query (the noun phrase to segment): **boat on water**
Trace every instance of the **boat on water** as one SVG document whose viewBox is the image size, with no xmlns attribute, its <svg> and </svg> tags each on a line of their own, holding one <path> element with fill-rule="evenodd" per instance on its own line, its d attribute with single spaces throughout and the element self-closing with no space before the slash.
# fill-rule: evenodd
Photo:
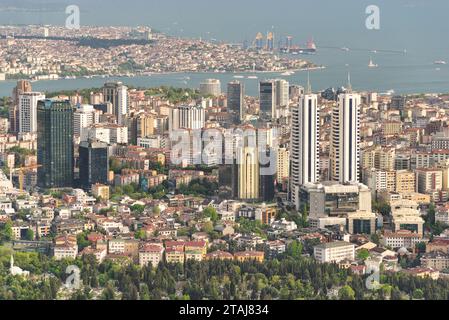
<svg viewBox="0 0 449 320">
<path fill-rule="evenodd" d="M 341 49 L 342 51 L 346 51 L 347 52 L 351 50 L 347 47 L 342 47 Z"/>
<path fill-rule="evenodd" d="M 439 65 L 445 65 L 448 63 L 446 61 L 442 60 L 441 60 L 434 61 L 434 64 Z"/>
<path fill-rule="evenodd" d="M 391 90 L 386 91 L 388 92 L 381 93 L 381 95 L 385 95 L 390 96 L 394 94 L 395 94 L 395 90 L 391 89 Z"/>
<path fill-rule="evenodd" d="M 245 77 L 241 75 L 240 75 L 235 75 L 234 78 L 239 79 L 241 79 Z"/>
<path fill-rule="evenodd" d="M 283 76 L 290 76 L 294 74 L 294 72 L 288 71 L 280 74 Z"/>
<path fill-rule="evenodd" d="M 251 79 L 258 79 L 258 77 L 256 76 L 249 76 L 246 78 Z"/>
<path fill-rule="evenodd" d="M 281 48 L 280 51 L 283 53 L 295 55 L 302 54 L 312 55 L 317 53 L 317 47 L 313 39 L 312 39 L 307 42 L 307 43 L 305 47 L 296 46 L 286 47 Z"/>
<path fill-rule="evenodd" d="M 370 59 L 368 66 L 370 68 L 377 68 L 378 66 L 378 64 L 375 64 L 371 58 Z"/>
</svg>

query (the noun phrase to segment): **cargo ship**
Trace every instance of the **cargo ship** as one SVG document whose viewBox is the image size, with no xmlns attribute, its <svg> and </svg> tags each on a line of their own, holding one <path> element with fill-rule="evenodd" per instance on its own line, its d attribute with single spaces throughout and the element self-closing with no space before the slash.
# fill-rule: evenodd
<svg viewBox="0 0 449 320">
<path fill-rule="evenodd" d="M 309 40 L 306 45 L 306 47 L 294 46 L 288 47 L 284 47 L 280 49 L 282 53 L 297 55 L 298 54 L 316 54 L 317 50 L 316 44 L 313 40 Z"/>
</svg>

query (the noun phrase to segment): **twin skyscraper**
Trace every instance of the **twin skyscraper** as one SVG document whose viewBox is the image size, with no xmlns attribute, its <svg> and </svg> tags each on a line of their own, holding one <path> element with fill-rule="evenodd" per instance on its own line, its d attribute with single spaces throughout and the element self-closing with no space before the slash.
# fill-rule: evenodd
<svg viewBox="0 0 449 320">
<path fill-rule="evenodd" d="M 309 81 L 307 87 L 301 97 L 298 105 L 292 108 L 291 145 L 291 180 L 290 185 L 291 199 L 299 210 L 300 206 L 299 199 L 300 188 L 305 185 L 318 183 L 320 179 L 320 109 L 318 105 L 318 95 L 313 93 Z M 352 91 L 349 76 L 348 79 L 348 88 L 342 93 L 338 95 L 337 103 L 333 106 L 331 118 L 331 130 L 329 166 L 330 180 L 343 184 L 359 181 L 360 143 L 360 113 L 361 95 Z"/>
</svg>

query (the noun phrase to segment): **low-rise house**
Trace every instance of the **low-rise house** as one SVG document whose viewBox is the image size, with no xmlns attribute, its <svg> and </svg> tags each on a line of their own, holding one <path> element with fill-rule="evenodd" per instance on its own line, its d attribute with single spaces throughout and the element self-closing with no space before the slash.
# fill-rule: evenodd
<svg viewBox="0 0 449 320">
<path fill-rule="evenodd" d="M 218 250 L 207 254 L 206 255 L 205 259 L 208 260 L 216 260 L 214 259 L 221 260 L 233 260 L 234 258 L 234 257 L 231 253 L 223 251 Z"/>
<path fill-rule="evenodd" d="M 203 256 L 206 255 L 207 251 L 207 242 L 202 240 L 203 241 L 193 241 L 185 242 L 184 245 L 184 249 L 186 252 L 189 251 L 196 251 L 200 252 Z"/>
<path fill-rule="evenodd" d="M 192 240 L 195 241 L 205 241 L 207 244 L 209 241 L 209 237 L 208 233 L 204 232 L 197 232 L 193 234 L 192 235 Z"/>
<path fill-rule="evenodd" d="M 448 254 L 449 252 L 449 238 L 433 238 L 435 239 L 431 242 L 427 243 L 426 248 L 426 253 L 438 251 Z"/>
<path fill-rule="evenodd" d="M 386 257 L 393 256 L 397 256 L 397 253 L 394 251 L 384 248 L 378 247 L 376 247 L 368 251 L 372 257 L 379 257 L 382 259 L 384 259 Z"/>
<path fill-rule="evenodd" d="M 408 248 L 415 248 L 416 244 L 422 241 L 422 237 L 420 234 L 407 230 L 400 230 L 396 232 L 385 232 L 385 233 L 381 241 L 383 245 L 394 249 L 403 247 Z"/>
<path fill-rule="evenodd" d="M 57 233 L 64 233 L 77 234 L 81 233 L 86 230 L 90 230 L 94 228 L 94 225 L 88 222 L 83 221 L 81 220 L 75 219 L 59 220 L 59 219 L 54 222 L 54 229 L 55 227 Z"/>
<path fill-rule="evenodd" d="M 83 255 L 94 255 L 98 263 L 102 263 L 106 257 L 107 255 L 107 250 L 104 248 L 100 249 L 96 249 L 91 247 L 87 247 L 83 249 L 80 254 Z"/>
<path fill-rule="evenodd" d="M 142 267 L 146 266 L 150 264 L 151 264 L 152 267 L 157 267 L 160 262 L 163 258 L 164 248 L 162 244 L 160 243 L 145 243 L 139 250 L 139 265 Z"/>
<path fill-rule="evenodd" d="M 235 212 L 231 211 L 226 211 L 222 210 L 217 212 L 221 221 L 235 221 Z"/>
<path fill-rule="evenodd" d="M 179 263 L 183 264 L 185 260 L 185 257 L 184 250 L 176 247 L 167 247 L 165 251 L 165 258 L 167 263 Z"/>
<path fill-rule="evenodd" d="M 404 270 L 402 271 L 410 275 L 422 278 L 430 277 L 431 279 L 436 280 L 439 278 L 439 271 L 431 268 L 416 267 L 418 268 L 413 268 Z"/>
<path fill-rule="evenodd" d="M 255 235 L 244 235 L 246 236 L 241 236 L 237 238 L 237 245 L 240 247 L 247 249 L 252 250 L 256 249 L 257 245 L 260 245 L 264 243 L 264 239 L 259 236 Z"/>
<path fill-rule="evenodd" d="M 297 230 L 297 224 L 293 221 L 288 221 L 284 218 L 283 218 L 280 220 L 276 221 L 271 224 L 271 227 L 275 230 L 279 230 L 283 231 L 288 232 L 292 231 Z"/>
<path fill-rule="evenodd" d="M 29 200 L 23 199 L 17 199 L 15 200 L 15 204 L 14 206 L 17 211 L 21 210 L 34 209 L 39 207 L 38 201 L 37 200 L 27 199 Z"/>
<path fill-rule="evenodd" d="M 158 233 L 161 238 L 175 238 L 177 235 L 177 230 L 175 229 L 170 229 L 165 228 L 157 230 Z"/>
<path fill-rule="evenodd" d="M 279 240 L 274 240 L 276 241 L 267 241 L 265 244 L 265 250 L 268 257 L 273 258 L 274 258 L 286 252 L 286 245 L 283 241 Z"/>
<path fill-rule="evenodd" d="M 45 237 L 49 235 L 51 231 L 51 224 L 47 223 L 37 223 L 36 226 L 36 231 L 35 233 L 38 238 L 40 238 Z"/>
<path fill-rule="evenodd" d="M 355 259 L 355 245 L 347 242 L 341 241 L 333 242 L 321 244 L 314 247 L 314 256 L 316 260 L 322 263 L 333 262 L 339 262 L 343 260 L 348 259 L 352 261 Z"/>
<path fill-rule="evenodd" d="M 221 234 L 223 236 L 233 235 L 235 232 L 235 230 L 231 225 L 227 224 L 219 224 L 215 226 L 214 230 Z"/>
<path fill-rule="evenodd" d="M 438 209 L 435 214 L 435 221 L 438 222 L 448 225 L 449 225 L 449 208 L 445 207 L 441 207 L 443 208 L 438 208 Z"/>
<path fill-rule="evenodd" d="M 366 270 L 366 266 L 364 265 L 351 265 L 349 268 L 354 274 L 361 275 L 365 274 Z"/>
<path fill-rule="evenodd" d="M 254 261 L 263 262 L 264 260 L 264 252 L 258 251 L 245 251 L 241 252 L 236 252 L 234 255 L 234 259 L 240 262 L 249 261 L 256 260 Z"/>
<path fill-rule="evenodd" d="M 433 252 L 425 253 L 421 258 L 421 263 L 422 267 L 426 268 L 430 268 L 441 271 L 441 270 L 449 268 L 449 254 L 439 251 L 431 251 Z"/>
<path fill-rule="evenodd" d="M 99 218 L 101 219 L 97 219 L 97 227 L 104 230 L 108 233 L 110 233 L 114 230 L 123 230 L 124 227 L 122 222 L 116 219 L 110 218 Z"/>
<path fill-rule="evenodd" d="M 13 226 L 12 227 L 11 226 L 13 239 L 18 240 L 19 240 L 25 237 L 26 232 L 30 229 L 32 229 L 30 225 L 30 223 L 16 220 L 16 221 L 13 222 Z"/>
<path fill-rule="evenodd" d="M 124 242 L 124 254 L 132 257 L 137 260 L 139 251 L 139 240 L 135 239 L 126 239 Z"/>
<path fill-rule="evenodd" d="M 205 256 L 201 250 L 185 249 L 185 261 L 190 260 L 201 261 L 203 260 Z"/>
<path fill-rule="evenodd" d="M 78 248 L 76 236 L 72 235 L 68 235 L 66 234 L 55 238 L 55 244 L 53 249 L 54 253 L 54 259 L 59 260 L 67 258 L 71 259 L 75 259 L 78 253 Z"/>
<path fill-rule="evenodd" d="M 123 239 L 110 239 L 108 242 L 108 254 L 121 254 L 126 255 L 125 252 L 125 240 Z"/>
</svg>

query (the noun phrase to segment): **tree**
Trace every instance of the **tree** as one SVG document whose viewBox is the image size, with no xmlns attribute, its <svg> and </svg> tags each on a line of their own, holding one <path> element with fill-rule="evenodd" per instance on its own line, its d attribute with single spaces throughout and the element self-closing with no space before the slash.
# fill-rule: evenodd
<svg viewBox="0 0 449 320">
<path fill-rule="evenodd" d="M 340 300 L 355 300 L 355 293 L 353 289 L 348 285 L 345 285 L 339 290 L 338 295 Z"/>
<path fill-rule="evenodd" d="M 392 287 L 389 285 L 383 285 L 380 290 L 380 294 L 382 299 L 385 299 L 391 296 L 392 291 Z"/>
<path fill-rule="evenodd" d="M 160 208 L 158 206 L 154 206 L 156 207 L 153 207 L 152 212 L 154 215 L 159 215 L 160 213 Z"/>
<path fill-rule="evenodd" d="M 384 202 L 378 202 L 374 201 L 372 206 L 374 211 L 376 211 L 380 213 L 384 216 L 388 216 L 389 215 L 391 211 L 391 207 L 388 203 Z"/>
<path fill-rule="evenodd" d="M 419 253 L 425 253 L 426 251 L 426 243 L 424 242 L 420 242 L 416 244 L 416 248 Z"/>
<path fill-rule="evenodd" d="M 363 261 L 369 258 L 370 254 L 368 250 L 364 248 L 360 250 L 359 250 L 357 254 L 357 258 L 363 260 Z"/>
<path fill-rule="evenodd" d="M 413 298 L 416 299 L 422 299 L 424 298 L 424 294 L 422 290 L 420 289 L 415 289 L 413 292 Z"/>
<path fill-rule="evenodd" d="M 380 241 L 379 235 L 376 233 L 375 233 L 370 236 L 372 237 L 370 237 L 372 242 L 378 245 L 379 245 Z"/>
<path fill-rule="evenodd" d="M 102 300 L 114 300 L 115 298 L 115 293 L 113 288 L 108 284 L 104 289 L 102 292 L 101 297 Z"/>
<path fill-rule="evenodd" d="M 80 251 L 87 247 L 91 244 L 90 241 L 87 240 L 87 234 L 88 233 L 84 232 L 77 235 L 77 242 L 79 250 Z"/>
<path fill-rule="evenodd" d="M 13 226 L 11 221 L 7 221 L 3 226 L 0 232 L 0 242 L 3 242 L 12 240 L 13 236 L 12 226 Z"/>
<path fill-rule="evenodd" d="M 142 229 L 140 229 L 136 231 L 134 235 L 135 239 L 145 240 L 146 238 L 146 232 Z"/>
<path fill-rule="evenodd" d="M 288 256 L 290 256 L 295 259 L 299 259 L 301 257 L 302 253 L 303 247 L 302 243 L 296 240 L 293 240 L 288 246 L 286 252 Z"/>
<path fill-rule="evenodd" d="M 429 226 L 433 226 L 435 223 L 435 208 L 434 204 L 430 204 L 426 217 L 426 222 Z"/>
<path fill-rule="evenodd" d="M 307 205 L 304 205 L 302 209 L 301 220 L 301 226 L 305 228 L 308 227 L 308 220 L 307 222 L 308 216 L 308 212 Z"/>
<path fill-rule="evenodd" d="M 139 215 L 143 213 L 145 209 L 145 206 L 144 205 L 136 204 L 132 206 L 130 207 L 132 208 L 130 208 L 132 212 L 136 213 L 140 214 Z"/>
<path fill-rule="evenodd" d="M 206 207 L 202 212 L 204 216 L 210 218 L 211 220 L 214 224 L 218 221 L 219 217 L 217 212 L 215 208 L 211 207 Z"/>
<path fill-rule="evenodd" d="M 401 300 L 402 296 L 401 292 L 397 287 L 393 287 L 393 288 L 391 292 L 391 300 Z"/>
<path fill-rule="evenodd" d="M 32 229 L 27 229 L 25 235 L 25 239 L 29 241 L 35 240 L 34 239 L 34 233 Z"/>
<path fill-rule="evenodd" d="M 202 231 L 208 233 L 212 232 L 214 229 L 212 222 L 208 222 L 204 223 L 204 224 L 202 228 Z"/>
</svg>

